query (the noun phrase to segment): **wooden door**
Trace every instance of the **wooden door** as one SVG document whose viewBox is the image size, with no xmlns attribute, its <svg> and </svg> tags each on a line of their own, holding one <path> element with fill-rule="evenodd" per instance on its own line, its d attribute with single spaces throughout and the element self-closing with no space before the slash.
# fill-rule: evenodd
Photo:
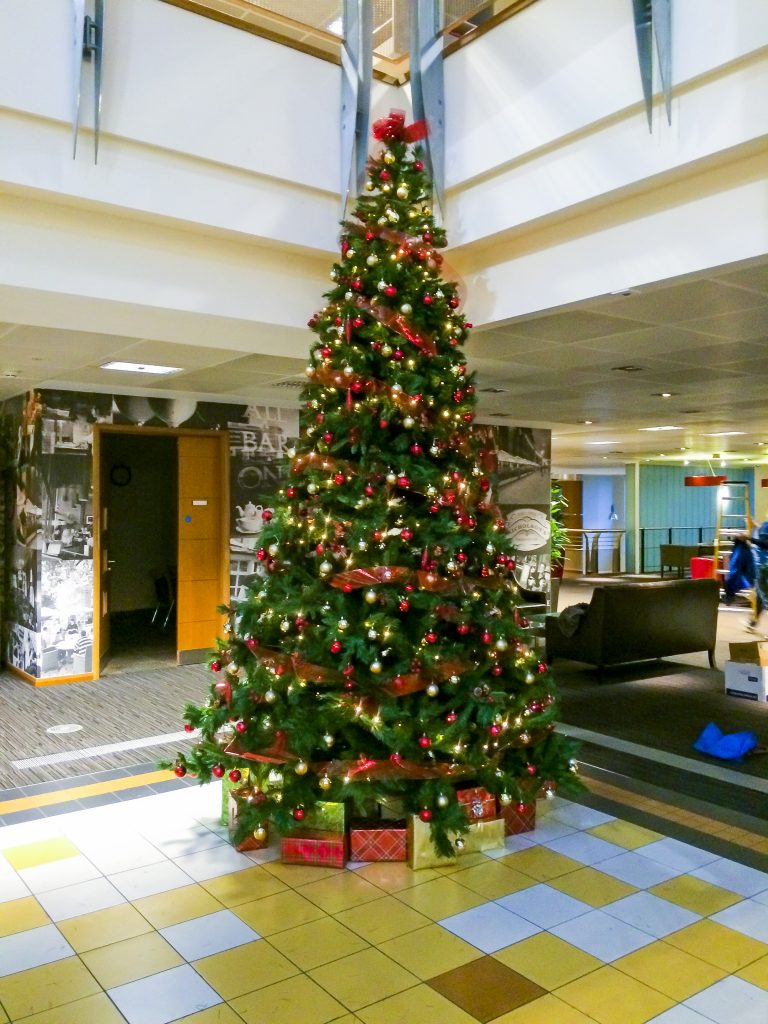
<svg viewBox="0 0 768 1024">
<path fill-rule="evenodd" d="M 564 527 L 571 532 L 565 552 L 566 557 L 565 564 L 566 571 L 582 573 L 583 523 L 583 484 L 581 480 L 557 480 L 564 498 L 567 502 L 567 507 L 564 512 L 563 519 Z"/>
<path fill-rule="evenodd" d="M 94 436 L 94 454 L 95 468 L 94 521 L 96 528 L 94 540 L 94 555 L 97 560 L 95 567 L 94 581 L 99 590 L 96 603 L 96 625 L 94 641 L 95 662 L 94 667 L 94 678 L 98 678 L 104 661 L 110 650 L 111 576 L 110 536 L 111 520 L 109 504 L 109 487 L 108 466 L 109 460 L 106 456 L 105 445 L 106 438 L 97 429 Z"/>
<path fill-rule="evenodd" d="M 218 433 L 207 435 L 179 437 L 179 460 L 177 620 L 177 655 L 180 665 L 204 660 L 222 632 L 223 618 L 216 608 L 228 601 L 227 484 L 227 435 Z"/>
</svg>

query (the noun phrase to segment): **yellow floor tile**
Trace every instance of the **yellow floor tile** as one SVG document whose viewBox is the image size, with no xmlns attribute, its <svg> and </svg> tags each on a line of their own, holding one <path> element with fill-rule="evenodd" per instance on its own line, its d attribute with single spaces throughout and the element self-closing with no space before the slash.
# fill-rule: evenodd
<svg viewBox="0 0 768 1024">
<path fill-rule="evenodd" d="M 267 872 L 261 867 L 256 866 L 252 868 L 213 878 L 199 883 L 203 888 L 226 907 L 230 907 L 249 902 L 287 890 L 288 887 L 273 875 Z"/>
<path fill-rule="evenodd" d="M 602 961 L 547 932 L 541 932 L 531 937 L 500 950 L 492 955 L 508 967 L 546 989 L 551 991 L 603 966 Z"/>
<path fill-rule="evenodd" d="M 368 944 L 357 935 L 333 919 L 326 917 L 321 919 L 271 936 L 269 942 L 299 967 L 305 971 L 364 949 Z"/>
<path fill-rule="evenodd" d="M 51 964 L 21 972 L 0 979 L 0 1001 L 11 1019 L 15 1020 L 78 1000 L 100 992 L 99 985 L 78 958 L 72 957 Z"/>
<path fill-rule="evenodd" d="M 648 889 L 651 893 L 703 916 L 709 916 L 740 901 L 742 897 L 725 889 L 689 875 L 682 875 L 659 884 Z"/>
<path fill-rule="evenodd" d="M 335 915 L 337 920 L 373 945 L 378 945 L 388 940 L 424 927 L 430 923 L 429 919 L 393 896 L 386 896 Z"/>
<path fill-rule="evenodd" d="M 710 920 L 703 920 L 665 937 L 664 941 L 730 973 L 737 971 L 768 954 L 768 945 L 758 941 Z"/>
<path fill-rule="evenodd" d="M 488 859 L 483 852 L 476 852 L 455 857 L 450 863 L 443 864 L 433 869 L 440 875 L 450 875 L 457 871 L 460 871 L 487 862 Z"/>
<path fill-rule="evenodd" d="M 279 861 L 265 863 L 264 869 L 289 886 L 295 888 L 339 873 L 345 869 L 332 868 L 310 865 L 296 865 L 284 864 Z"/>
<path fill-rule="evenodd" d="M 267 936 L 317 920 L 326 916 L 321 909 L 292 889 L 286 889 L 278 894 L 248 903 L 236 905 L 232 911 L 262 936 Z"/>
<path fill-rule="evenodd" d="M 378 886 L 386 892 L 391 893 L 415 886 L 440 877 L 435 869 L 427 869 L 413 870 L 406 863 L 396 862 L 370 863 L 362 868 L 356 869 L 357 875 Z"/>
<path fill-rule="evenodd" d="M 488 1024 L 594 1024 L 593 1018 L 586 1016 L 574 1007 L 570 1006 L 551 994 L 548 994 L 493 1020 Z"/>
<path fill-rule="evenodd" d="M 196 961 L 194 965 L 196 971 L 227 1001 L 298 974 L 298 968 L 275 949 L 266 940 L 262 939 Z"/>
<path fill-rule="evenodd" d="M 483 955 L 480 950 L 435 924 L 424 927 L 380 944 L 379 949 L 402 966 L 413 972 L 420 980 L 427 980 L 448 971 L 479 958 Z"/>
<path fill-rule="evenodd" d="M 453 1003 L 426 985 L 419 985 L 396 994 L 359 1011 L 358 1016 L 366 1024 L 444 1024 L 477 1024 L 475 1017 L 469 1015 Z"/>
<path fill-rule="evenodd" d="M 447 877 L 433 880 L 396 893 L 395 897 L 432 920 L 438 920 L 482 904 L 484 900 L 477 894 Z"/>
<path fill-rule="evenodd" d="M 531 886 L 536 883 L 531 877 L 513 869 L 498 861 L 485 857 L 479 865 L 455 872 L 451 876 L 452 880 L 489 899 L 494 900 Z"/>
<path fill-rule="evenodd" d="M 173 1024 L 243 1024 L 243 1018 L 238 1015 L 228 1004 L 222 1003 L 210 1008 L 179 1019 L 173 1022 Z"/>
<path fill-rule="evenodd" d="M 223 905 L 199 885 L 191 885 L 135 900 L 132 905 L 157 929 L 167 927 L 222 910 Z"/>
<path fill-rule="evenodd" d="M 18 870 L 43 864 L 58 860 L 80 855 L 80 852 L 71 841 L 63 837 L 59 837 L 10 848 L 3 851 L 4 856 L 11 866 Z"/>
<path fill-rule="evenodd" d="M 300 975 L 233 1000 L 231 1005 L 247 1024 L 315 1024 L 327 1024 L 345 1015 L 346 1009 L 306 975 Z"/>
<path fill-rule="evenodd" d="M 330 1024 L 364 1024 L 359 1017 L 353 1014 L 345 1014 L 344 1016 L 333 1020 Z"/>
<path fill-rule="evenodd" d="M 664 942 L 655 942 L 613 962 L 612 966 L 677 1001 L 681 1002 L 725 977 L 725 971 Z"/>
<path fill-rule="evenodd" d="M 738 972 L 736 976 L 768 991 L 768 955 L 748 965 Z"/>
<path fill-rule="evenodd" d="M 303 886 L 297 890 L 302 896 L 314 903 L 327 913 L 334 914 L 382 897 L 382 892 L 379 887 L 357 876 L 357 872 L 347 871 Z"/>
<path fill-rule="evenodd" d="M 66 920 L 59 923 L 58 928 L 76 952 L 80 953 L 152 931 L 152 926 L 130 903 L 117 906 Z"/>
<path fill-rule="evenodd" d="M 675 1005 L 674 1001 L 636 980 L 610 967 L 606 966 L 560 988 L 554 993 L 556 997 L 567 1003 L 601 1024 L 643 1024 Z"/>
<path fill-rule="evenodd" d="M 61 1006 L 25 1017 L 20 1024 L 124 1024 L 124 1019 L 106 994 L 99 993 Z"/>
<path fill-rule="evenodd" d="M 6 936 L 50 924 L 50 919 L 36 899 L 31 896 L 3 903 L 0 912 L 0 936 Z"/>
<path fill-rule="evenodd" d="M 532 848 L 516 852 L 501 859 L 499 862 L 539 881 L 547 881 L 578 869 L 582 866 L 579 862 L 543 847 L 537 846 Z"/>
<path fill-rule="evenodd" d="M 621 820 L 616 820 L 599 825 L 587 830 L 592 835 L 628 849 L 633 850 L 664 838 L 661 834 L 646 828 Z"/>
<path fill-rule="evenodd" d="M 377 949 L 369 948 L 307 972 L 311 977 L 349 1010 L 358 1011 L 362 1008 L 416 985 L 419 979 Z"/>
<path fill-rule="evenodd" d="M 576 871 L 549 881 L 549 885 L 597 909 L 637 891 L 635 887 L 589 867 L 584 867 Z"/>
<path fill-rule="evenodd" d="M 155 931 L 120 941 L 81 954 L 83 961 L 102 986 L 107 989 L 131 982 L 183 964 L 184 960 L 162 936 Z"/>
</svg>

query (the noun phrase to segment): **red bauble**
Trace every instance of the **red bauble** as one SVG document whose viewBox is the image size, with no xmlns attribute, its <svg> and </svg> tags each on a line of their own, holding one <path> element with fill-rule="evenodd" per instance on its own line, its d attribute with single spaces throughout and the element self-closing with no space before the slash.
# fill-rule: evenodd
<svg viewBox="0 0 768 1024">
<path fill-rule="evenodd" d="M 219 660 L 215 660 L 211 662 L 210 667 L 212 672 L 217 673 L 222 669 L 222 664 Z"/>
<path fill-rule="evenodd" d="M 341 472 L 339 472 L 334 475 L 334 480 L 337 485 L 343 484 L 345 480 L 345 475 Z"/>
<path fill-rule="evenodd" d="M 528 809 L 527 805 L 521 802 L 516 805 L 515 809 L 518 814 L 524 814 Z"/>
<path fill-rule="evenodd" d="M 467 560 L 467 555 L 462 550 L 457 554 L 456 558 L 459 563 L 464 564 Z"/>
<path fill-rule="evenodd" d="M 526 770 L 529 775 L 535 775 L 537 771 L 536 765 L 532 764 L 526 764 Z"/>
<path fill-rule="evenodd" d="M 458 716 L 455 711 L 451 711 L 445 715 L 445 721 L 449 724 L 454 724 L 458 720 Z"/>
<path fill-rule="evenodd" d="M 324 551 L 324 546 L 321 542 L 316 545 L 315 550 L 318 555 L 322 555 Z"/>
<path fill-rule="evenodd" d="M 365 234 L 365 238 L 368 242 L 372 240 L 376 237 L 374 232 L 370 230 L 366 230 Z"/>
<path fill-rule="evenodd" d="M 327 359 L 332 355 L 332 350 L 329 346 L 325 346 L 321 349 L 320 353 L 323 359 Z"/>
<path fill-rule="evenodd" d="M 286 491 L 287 497 L 291 498 L 295 497 L 296 493 L 296 489 L 293 487 L 288 487 Z"/>
<path fill-rule="evenodd" d="M 248 637 L 245 642 L 249 650 L 252 650 L 259 646 L 259 641 L 253 637 Z"/>
<path fill-rule="evenodd" d="M 496 723 L 489 726 L 489 734 L 494 737 L 499 735 L 501 733 L 502 729 L 500 725 Z"/>
<path fill-rule="evenodd" d="M 220 764 L 217 764 L 212 767 L 212 775 L 217 778 L 222 778 L 225 772 L 224 766 Z"/>
<path fill-rule="evenodd" d="M 422 235 L 424 242 L 429 243 L 432 241 L 432 233 L 428 231 L 424 231 Z"/>
<path fill-rule="evenodd" d="M 246 723 L 242 720 L 238 720 L 235 725 L 235 728 L 238 733 L 242 733 L 246 731 L 247 727 Z"/>
<path fill-rule="evenodd" d="M 346 677 L 350 677 L 354 675 L 355 671 L 355 667 L 352 665 L 348 665 L 343 668 L 342 673 Z"/>
<path fill-rule="evenodd" d="M 194 726 L 188 723 L 187 722 L 184 726 L 184 728 L 185 732 L 190 733 L 194 732 Z"/>
<path fill-rule="evenodd" d="M 389 425 L 388 421 L 384 419 L 379 420 L 379 425 L 380 429 L 387 429 Z"/>
<path fill-rule="evenodd" d="M 429 294 L 425 294 L 422 300 L 424 305 L 431 305 L 433 301 L 433 297 Z"/>
<path fill-rule="evenodd" d="M 332 443 L 333 438 L 333 434 L 332 433 L 328 431 L 329 432 L 325 432 L 323 436 L 323 440 L 328 444 Z"/>
<path fill-rule="evenodd" d="M 414 160 L 413 166 L 416 171 L 421 172 L 424 168 L 423 162 L 419 160 Z"/>
<path fill-rule="evenodd" d="M 425 636 L 425 641 L 430 644 L 433 644 L 437 642 L 437 634 L 430 630 Z"/>
<path fill-rule="evenodd" d="M 473 414 L 468 412 L 464 414 L 462 418 L 464 422 L 468 423 L 472 422 L 473 418 L 474 418 Z"/>
<path fill-rule="evenodd" d="M 547 664 L 542 662 L 537 665 L 537 670 L 539 674 L 545 673 L 546 672 L 548 667 Z"/>
<path fill-rule="evenodd" d="M 419 745 L 424 749 L 427 749 L 431 747 L 431 741 L 430 737 L 426 735 L 422 735 L 418 740 Z"/>
<path fill-rule="evenodd" d="M 402 488 L 406 489 L 410 487 L 410 479 L 406 476 L 400 476 L 397 480 L 397 485 Z"/>
<path fill-rule="evenodd" d="M 437 504 L 433 504 L 429 507 L 428 511 L 432 514 L 435 514 L 439 512 L 439 507 Z"/>
<path fill-rule="evenodd" d="M 352 321 L 354 328 L 358 328 L 362 327 L 364 322 L 362 318 L 357 315 Z"/>
<path fill-rule="evenodd" d="M 236 783 L 240 781 L 242 777 L 242 772 L 238 769 L 233 769 L 227 774 L 231 782 Z"/>
<path fill-rule="evenodd" d="M 432 817 L 432 811 L 428 808 L 423 808 L 419 813 L 420 819 L 424 822 L 429 822 Z"/>
<path fill-rule="evenodd" d="M 264 561 L 267 557 L 265 548 L 259 548 L 256 553 L 257 560 Z"/>
<path fill-rule="evenodd" d="M 503 675 L 503 668 L 500 664 L 496 664 L 492 666 L 491 671 L 492 675 L 497 677 Z"/>
<path fill-rule="evenodd" d="M 305 815 L 305 809 L 301 806 L 297 806 L 293 811 L 293 816 L 295 820 L 300 821 L 304 819 Z"/>
<path fill-rule="evenodd" d="M 491 485 L 490 480 L 486 477 L 482 477 L 479 482 L 480 490 L 485 493 L 490 489 Z"/>
<path fill-rule="evenodd" d="M 364 386 L 362 382 L 357 380 L 352 383 L 351 388 L 352 392 L 356 394 L 361 394 L 364 390 Z"/>
<path fill-rule="evenodd" d="M 454 338 L 450 338 L 452 339 L 449 339 L 449 344 L 452 346 L 456 346 L 458 343 L 458 339 Z"/>
<path fill-rule="evenodd" d="M 471 322 L 464 322 L 463 327 L 466 329 L 470 329 L 474 326 Z"/>
<path fill-rule="evenodd" d="M 187 775 L 187 770 L 186 766 L 178 762 L 174 767 L 173 771 L 177 777 L 182 778 Z"/>
<path fill-rule="evenodd" d="M 373 496 L 375 492 L 374 488 L 371 484 L 367 484 L 364 489 L 364 493 L 368 496 Z"/>
<path fill-rule="evenodd" d="M 394 285 L 390 285 L 385 287 L 384 294 L 390 297 L 394 297 L 397 293 L 397 289 Z"/>
<path fill-rule="evenodd" d="M 372 532 L 372 536 L 373 540 L 378 542 L 382 540 L 384 536 L 383 532 L 377 529 Z"/>
<path fill-rule="evenodd" d="M 422 446 L 418 443 L 414 443 L 410 448 L 411 454 L 419 456 L 423 451 Z"/>
<path fill-rule="evenodd" d="M 385 168 L 380 171 L 379 176 L 380 180 L 385 181 L 385 182 L 391 180 L 391 172 Z"/>
<path fill-rule="evenodd" d="M 392 358 L 397 361 L 401 361 L 404 357 L 404 353 L 400 348 L 395 349 L 392 355 Z"/>
<path fill-rule="evenodd" d="M 485 645 L 492 643 L 493 639 L 492 634 L 488 631 L 484 631 L 481 636 L 482 641 Z"/>
<path fill-rule="evenodd" d="M 409 602 L 407 599 L 403 599 L 399 604 L 399 610 L 402 612 L 407 612 L 409 609 Z"/>
<path fill-rule="evenodd" d="M 273 515 L 272 511 L 269 509 L 265 509 L 262 513 L 262 518 L 264 522 L 268 522 L 272 519 Z"/>
<path fill-rule="evenodd" d="M 342 646 L 341 642 L 335 639 L 330 646 L 330 650 L 332 654 L 337 654 L 341 652 Z"/>
<path fill-rule="evenodd" d="M 364 288 L 363 284 L 362 279 L 356 278 L 351 281 L 351 286 L 353 290 L 360 291 Z"/>
<path fill-rule="evenodd" d="M 354 589 L 354 585 L 349 583 L 345 583 L 342 588 L 344 593 L 350 593 Z"/>
<path fill-rule="evenodd" d="M 401 538 L 406 541 L 410 541 L 413 536 L 413 531 L 406 527 L 401 530 Z"/>
<path fill-rule="evenodd" d="M 460 403 L 464 397 L 464 392 L 460 389 L 458 389 L 453 392 L 453 399 L 456 403 Z"/>
<path fill-rule="evenodd" d="M 342 321 L 341 317 L 336 316 L 338 317 L 335 317 L 334 322 L 335 326 L 340 326 L 342 325 Z"/>
<path fill-rule="evenodd" d="M 458 297 L 452 296 L 449 300 L 448 304 L 452 308 L 457 308 L 460 303 Z"/>
<path fill-rule="evenodd" d="M 413 592 L 414 588 L 413 584 L 405 584 L 404 589 L 405 591 L 409 593 Z"/>
<path fill-rule="evenodd" d="M 481 574 L 480 572 L 481 577 L 486 578 L 488 577 L 490 573 L 488 567 L 484 564 L 481 569 Z"/>
</svg>

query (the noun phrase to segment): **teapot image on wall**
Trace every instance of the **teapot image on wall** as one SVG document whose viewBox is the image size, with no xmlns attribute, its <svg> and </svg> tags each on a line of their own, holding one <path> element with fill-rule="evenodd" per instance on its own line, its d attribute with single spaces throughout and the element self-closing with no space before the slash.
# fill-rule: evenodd
<svg viewBox="0 0 768 1024">
<path fill-rule="evenodd" d="M 260 533 L 264 525 L 263 516 L 264 512 L 269 510 L 265 510 L 262 505 L 255 505 L 249 501 L 243 508 L 239 505 L 235 506 L 238 513 L 236 524 L 237 531 L 243 534 L 255 535 Z"/>
</svg>

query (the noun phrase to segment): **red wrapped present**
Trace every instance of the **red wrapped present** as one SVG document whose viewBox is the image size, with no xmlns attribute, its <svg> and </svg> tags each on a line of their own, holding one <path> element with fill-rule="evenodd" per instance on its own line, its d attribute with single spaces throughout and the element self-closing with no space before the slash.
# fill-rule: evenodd
<svg viewBox="0 0 768 1024">
<path fill-rule="evenodd" d="M 405 861 L 407 857 L 407 830 L 405 820 L 357 819 L 350 824 L 350 859 L 354 861 Z"/>
<path fill-rule="evenodd" d="M 459 803 L 464 805 L 469 821 L 486 820 L 497 816 L 496 797 L 481 787 L 470 787 L 472 788 L 457 789 L 456 794 Z"/>
<path fill-rule="evenodd" d="M 536 811 L 536 805 L 535 800 L 525 804 L 510 804 L 499 808 L 505 822 L 505 836 L 513 835 L 533 831 L 535 827 Z"/>
<path fill-rule="evenodd" d="M 281 838 L 281 859 L 284 864 L 307 864 L 321 866 L 343 868 L 347 859 L 347 837 L 344 833 L 316 830 L 300 830 Z"/>
</svg>

